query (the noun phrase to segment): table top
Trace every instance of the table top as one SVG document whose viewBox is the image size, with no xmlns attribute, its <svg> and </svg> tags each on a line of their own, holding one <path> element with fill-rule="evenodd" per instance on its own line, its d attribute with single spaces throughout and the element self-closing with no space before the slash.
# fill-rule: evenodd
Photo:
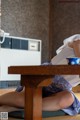
<svg viewBox="0 0 80 120">
<path fill-rule="evenodd" d="M 8 67 L 8 73 L 10 74 L 14 74 L 29 75 L 54 75 L 59 74 L 57 75 L 64 74 L 62 75 L 80 74 L 80 65 L 46 65 L 48 66 L 44 65 L 38 66 L 39 65 L 35 66 L 12 66 Z"/>
</svg>

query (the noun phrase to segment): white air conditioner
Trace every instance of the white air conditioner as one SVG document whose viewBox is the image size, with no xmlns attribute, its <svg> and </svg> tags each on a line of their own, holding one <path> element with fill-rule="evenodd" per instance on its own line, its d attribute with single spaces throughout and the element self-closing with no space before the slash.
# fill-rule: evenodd
<svg viewBox="0 0 80 120">
<path fill-rule="evenodd" d="M 8 74 L 8 67 L 11 66 L 18 66 L 19 64 L 19 66 L 23 65 L 21 66 L 30 65 L 40 65 L 41 63 L 41 40 L 27 38 L 15 37 L 11 36 L 7 36 L 6 38 L 5 36 L 5 41 L 4 41 L 2 45 L 1 43 L 0 50 L 0 82 L 3 81 L 1 82 L 6 81 L 16 81 L 20 80 L 20 75 L 14 75 Z M 0 41 L 2 38 L 3 37 L 0 37 Z"/>
</svg>

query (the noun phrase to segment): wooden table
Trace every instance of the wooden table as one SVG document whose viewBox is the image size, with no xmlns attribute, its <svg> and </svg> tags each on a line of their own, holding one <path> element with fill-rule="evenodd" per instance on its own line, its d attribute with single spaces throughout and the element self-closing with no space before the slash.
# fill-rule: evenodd
<svg viewBox="0 0 80 120">
<path fill-rule="evenodd" d="M 54 66 L 49 65 L 47 66 L 12 66 L 8 68 L 8 73 L 11 74 L 21 74 L 21 85 L 24 86 L 25 86 L 25 120 L 42 120 L 42 87 L 38 87 L 38 86 L 41 82 L 47 78 L 50 78 L 57 74 L 59 75 L 61 74 L 65 75 L 65 74 L 67 75 L 72 74 L 70 75 L 75 74 L 80 74 L 80 66 L 76 65 L 52 65 Z"/>
</svg>

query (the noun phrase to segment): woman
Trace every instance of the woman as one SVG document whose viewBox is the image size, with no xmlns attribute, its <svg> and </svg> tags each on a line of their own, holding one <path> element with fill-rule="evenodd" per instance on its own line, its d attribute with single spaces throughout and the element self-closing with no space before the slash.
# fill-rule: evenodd
<svg viewBox="0 0 80 120">
<path fill-rule="evenodd" d="M 77 99 L 72 91 L 72 87 L 76 86 L 76 85 L 80 84 L 80 79 L 78 75 L 66 75 L 68 76 L 64 75 L 65 76 L 60 75 L 56 75 L 53 79 L 52 84 L 46 87 L 43 87 L 43 92 L 42 90 L 43 95 L 43 99 L 42 106 L 43 111 L 53 111 L 60 110 L 60 109 L 64 111 L 65 112 L 70 115 L 74 115 L 78 114 L 80 107 L 80 103 L 78 99 Z M 66 58 L 69 57 L 80 57 L 80 35 L 78 34 L 73 36 L 72 36 L 64 40 L 64 45 L 60 47 L 57 51 L 57 55 L 53 58 L 52 57 L 51 63 L 47 63 L 50 64 L 67 64 L 67 62 Z M 0 105 L 6 105 L 4 106 L 8 105 L 10 106 L 24 108 L 24 93 L 25 89 L 22 90 L 22 87 L 19 87 L 17 90 L 3 95 L 1 96 L 0 97 Z M 76 80 L 77 82 L 77 83 L 75 82 Z"/>
</svg>

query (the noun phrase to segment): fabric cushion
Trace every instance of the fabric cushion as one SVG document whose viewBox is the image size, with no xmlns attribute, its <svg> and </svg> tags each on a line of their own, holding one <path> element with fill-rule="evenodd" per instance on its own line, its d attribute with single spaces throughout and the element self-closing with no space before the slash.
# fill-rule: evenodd
<svg viewBox="0 0 80 120">
<path fill-rule="evenodd" d="M 65 113 L 61 110 L 57 110 L 59 111 L 44 111 L 42 112 L 42 116 L 43 118 L 57 116 L 62 116 L 67 114 Z M 9 112 L 8 116 L 9 114 L 9 117 L 19 118 L 24 119 L 24 109 L 20 109 L 20 110 Z"/>
<path fill-rule="evenodd" d="M 67 115 L 64 111 L 60 110 L 56 111 L 43 111 L 42 114 L 43 119 L 44 118 L 58 116 L 62 116 Z M 9 112 L 8 116 L 9 114 L 9 117 L 19 118 L 23 120 L 24 118 L 24 109 L 20 109 L 20 110 Z M 80 115 L 80 110 L 79 113 Z"/>
</svg>

